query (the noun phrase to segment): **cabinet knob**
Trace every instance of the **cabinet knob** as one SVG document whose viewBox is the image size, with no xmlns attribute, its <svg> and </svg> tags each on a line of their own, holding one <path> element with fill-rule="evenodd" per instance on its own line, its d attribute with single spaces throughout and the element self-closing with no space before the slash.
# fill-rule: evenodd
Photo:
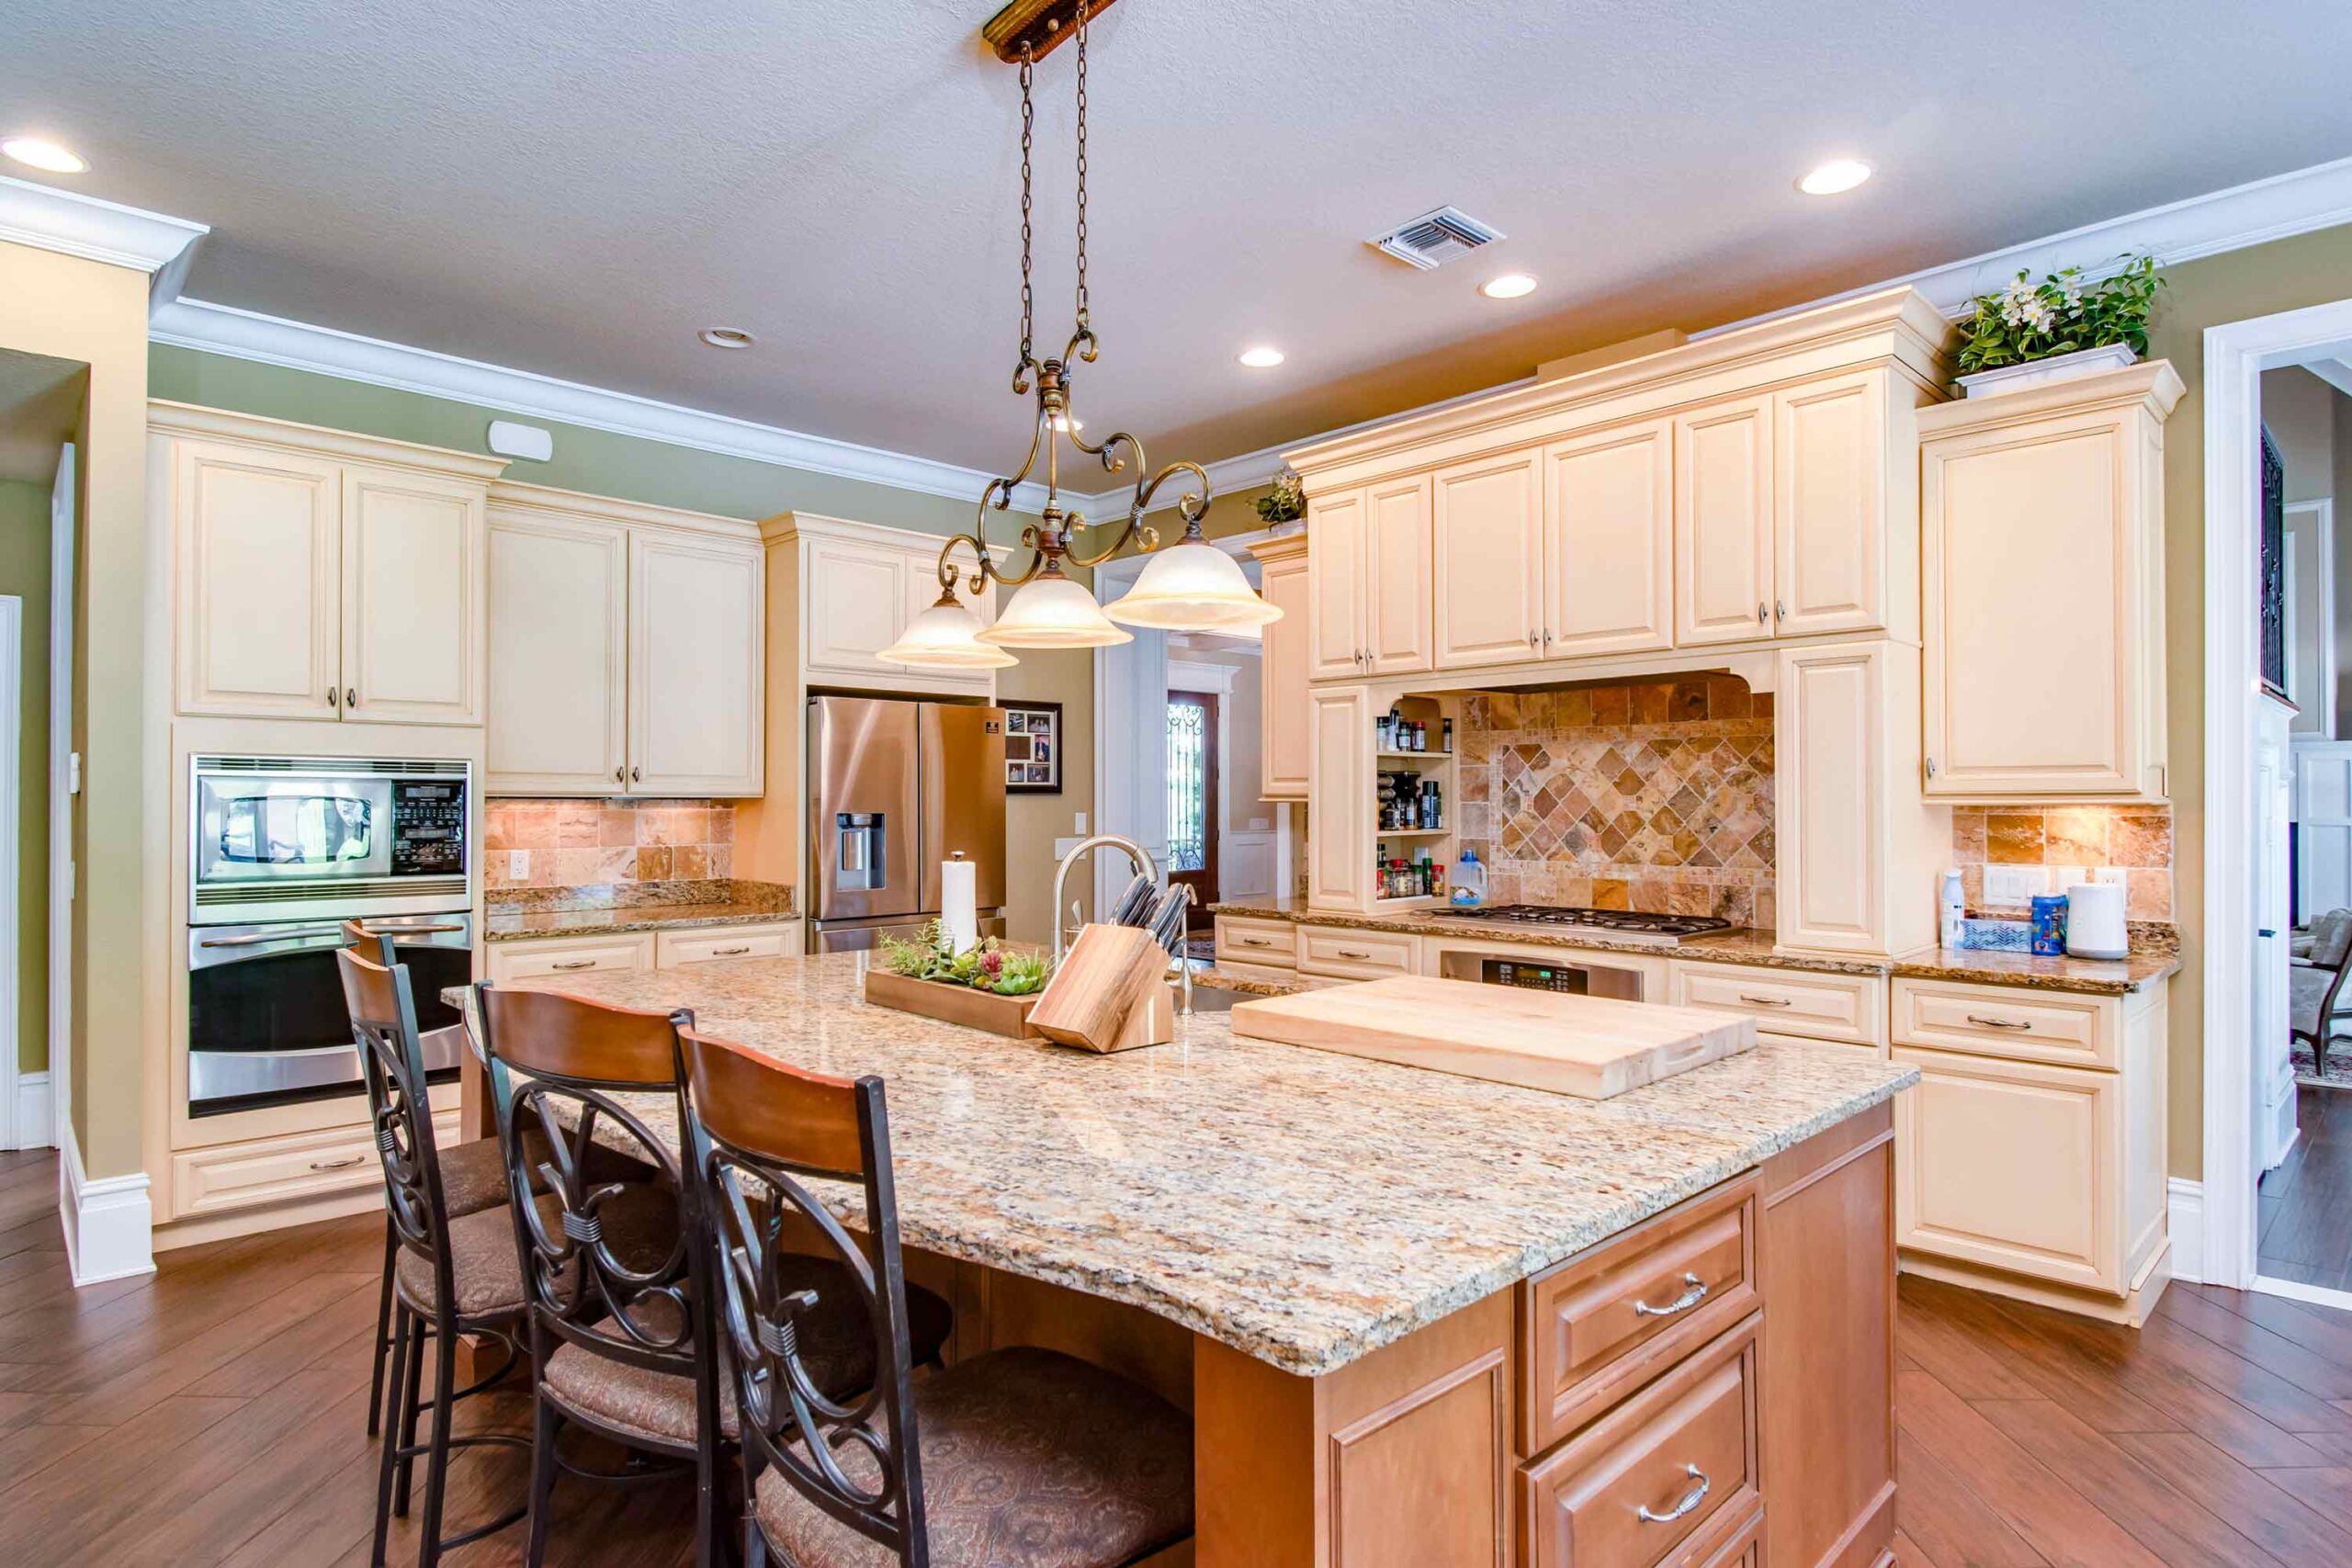
<svg viewBox="0 0 2352 1568">
<path fill-rule="evenodd" d="M 615 770 L 615 778 L 616 783 L 626 783 L 626 767 L 617 765 Z"/>
<path fill-rule="evenodd" d="M 1758 625 L 1765 624 L 1768 619 L 1767 606 L 1763 602 L 1759 601 L 1757 613 Z"/>
<path fill-rule="evenodd" d="M 642 781 L 641 766 L 632 765 L 629 771 L 631 782 Z"/>
<path fill-rule="evenodd" d="M 1937 765 L 1933 757 L 1929 757 L 1925 760 L 1925 768 L 1926 775 L 1931 779 L 1936 775 Z"/>
<path fill-rule="evenodd" d="M 1784 601 L 1777 599 L 1774 602 L 1775 614 L 1778 618 L 1787 619 L 1788 614 L 1785 608 Z"/>
<path fill-rule="evenodd" d="M 1547 629 L 1543 632 L 1543 644 L 1547 649 L 1553 640 L 1553 634 Z"/>
<path fill-rule="evenodd" d="M 328 692 L 327 696 L 331 707 L 338 707 L 340 701 L 340 694 L 338 689 L 331 687 Z"/>
<path fill-rule="evenodd" d="M 345 705 L 346 708 L 356 708 L 358 705 L 358 701 L 356 687 L 346 687 Z"/>
</svg>

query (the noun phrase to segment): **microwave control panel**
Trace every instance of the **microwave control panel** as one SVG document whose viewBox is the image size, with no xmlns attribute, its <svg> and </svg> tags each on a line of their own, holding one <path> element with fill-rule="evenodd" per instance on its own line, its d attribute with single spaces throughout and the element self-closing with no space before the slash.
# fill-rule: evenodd
<svg viewBox="0 0 2352 1568">
<path fill-rule="evenodd" d="M 392 783 L 391 874 L 398 875 L 463 875 L 467 868 L 466 786 L 461 778 L 425 780 L 397 780 Z"/>
<path fill-rule="evenodd" d="M 1488 959 L 1484 962 L 1481 979 L 1486 983 L 1567 994 L 1589 994 L 1589 976 L 1583 968 L 1556 966 L 1516 960 Z"/>
</svg>

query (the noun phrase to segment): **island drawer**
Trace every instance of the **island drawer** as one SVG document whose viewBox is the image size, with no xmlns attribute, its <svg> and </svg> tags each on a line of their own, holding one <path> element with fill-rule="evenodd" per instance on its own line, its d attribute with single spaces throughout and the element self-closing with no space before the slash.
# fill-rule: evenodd
<svg viewBox="0 0 2352 1568">
<path fill-rule="evenodd" d="M 1894 1043 L 2058 1066 L 2112 1069 L 2118 1066 L 2120 1031 L 2116 1027 L 2121 1004 L 2106 998 L 2035 990 L 2019 987 L 1973 985 L 1897 977 L 1893 984 Z"/>
<path fill-rule="evenodd" d="M 657 968 L 746 957 L 776 957 L 799 953 L 799 925 L 794 921 L 672 931 L 664 931 L 655 932 L 655 957 Z"/>
<path fill-rule="evenodd" d="M 1718 1562 L 1758 1512 L 1757 1391 L 1759 1314 L 1752 1314 L 1541 1461 L 1520 1470 L 1524 1561 L 1532 1568 L 1637 1568 Z"/>
<path fill-rule="evenodd" d="M 1216 956 L 1220 964 L 1231 963 L 1274 967 L 1295 967 L 1297 954 L 1297 928 L 1293 922 L 1224 916 L 1216 917 Z"/>
<path fill-rule="evenodd" d="M 577 973 L 638 970 L 652 968 L 654 942 L 650 932 L 633 932 L 603 937 L 495 942 L 489 945 L 489 978 L 502 984 L 526 978 Z"/>
<path fill-rule="evenodd" d="M 372 1134 L 364 1125 L 253 1140 L 174 1154 L 171 1164 L 173 1217 L 201 1216 L 260 1205 L 382 1187 L 383 1169 Z M 435 1136 L 442 1147 L 454 1146 L 460 1134 L 460 1111 L 453 1104 L 434 1113 Z"/>
<path fill-rule="evenodd" d="M 1723 1332 L 1757 1305 L 1756 1260 L 1757 1183 L 1752 1174 L 1705 1192 L 1647 1220 L 1622 1235 L 1530 1279 L 1521 1286 L 1518 1307 L 1522 1373 L 1521 1452 L 1539 1455 L 1682 1356 Z"/>
<path fill-rule="evenodd" d="M 1757 1018 L 1760 1028 L 1777 1034 L 1873 1047 L 1886 1043 L 1883 1014 L 1884 983 L 1878 976 L 1853 976 L 1679 960 L 1668 963 L 1669 1003 L 1738 1011 Z"/>
<path fill-rule="evenodd" d="M 1299 926 L 1297 968 L 1306 974 L 1346 978 L 1382 978 L 1415 973 L 1416 943 L 1412 934 L 1348 929 Z"/>
</svg>

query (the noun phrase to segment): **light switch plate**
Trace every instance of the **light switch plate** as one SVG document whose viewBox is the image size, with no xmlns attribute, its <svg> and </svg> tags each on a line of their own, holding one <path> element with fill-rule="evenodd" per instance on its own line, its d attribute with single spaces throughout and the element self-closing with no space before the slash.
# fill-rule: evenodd
<svg viewBox="0 0 2352 1568">
<path fill-rule="evenodd" d="M 1088 814 L 1082 811 L 1074 813 L 1074 822 L 1073 832 L 1075 836 L 1082 838 L 1088 835 Z"/>
<path fill-rule="evenodd" d="M 2030 898 L 2046 891 L 2048 886 L 2047 868 L 2040 866 L 1988 864 L 1985 869 L 1984 898 L 1987 908 L 2024 908 L 2030 905 Z"/>
<path fill-rule="evenodd" d="M 2092 869 L 2089 881 L 2097 884 L 2123 886 L 2128 880 L 2126 871 L 2121 867 L 2106 866 Z"/>
<path fill-rule="evenodd" d="M 2070 886 L 2086 882 L 2090 878 L 2087 869 L 2080 866 L 2058 866 L 2045 868 L 2046 892 L 2063 893 Z"/>
</svg>

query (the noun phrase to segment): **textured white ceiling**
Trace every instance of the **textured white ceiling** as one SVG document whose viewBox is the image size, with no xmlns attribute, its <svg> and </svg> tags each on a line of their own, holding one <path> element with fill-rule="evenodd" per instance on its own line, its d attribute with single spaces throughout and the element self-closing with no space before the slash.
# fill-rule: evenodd
<svg viewBox="0 0 2352 1568">
<path fill-rule="evenodd" d="M 2352 152 L 2352 6 L 2336 0 L 1822 0 L 1804 7 L 1772 0 L 1125 0 L 1094 32 L 1093 279 L 1104 355 L 1078 382 L 1091 435 L 1122 425 L 1145 437 L 1154 458 L 1214 459 L 1525 374 L 1538 360 L 1669 322 L 1694 327 Z M 1016 81 L 978 42 L 991 0 L 808 5 L 786 0 L 413 0 L 373 7 L 255 0 L 0 0 L 0 131 L 45 130 L 74 144 L 95 166 L 64 187 L 210 222 L 187 295 L 811 432 L 992 469 L 1017 459 L 1025 423 L 1007 384 L 1015 342 Z M 1068 329 L 1071 51 L 1041 66 L 1039 339 L 1057 347 Z M 1510 234 L 1483 256 L 1422 274 L 1371 252 L 1364 235 L 1448 201 Z M 1873 160 L 1880 176 L 1849 197 L 1801 197 L 1795 175 L 1835 153 Z M 1477 298 L 1476 282 L 1505 267 L 1536 272 L 1544 288 L 1508 306 Z M 754 352 L 721 355 L 694 341 L 713 322 L 757 332 Z M 1279 371 L 1243 370 L 1234 353 L 1261 340 L 1289 351 Z"/>
</svg>

